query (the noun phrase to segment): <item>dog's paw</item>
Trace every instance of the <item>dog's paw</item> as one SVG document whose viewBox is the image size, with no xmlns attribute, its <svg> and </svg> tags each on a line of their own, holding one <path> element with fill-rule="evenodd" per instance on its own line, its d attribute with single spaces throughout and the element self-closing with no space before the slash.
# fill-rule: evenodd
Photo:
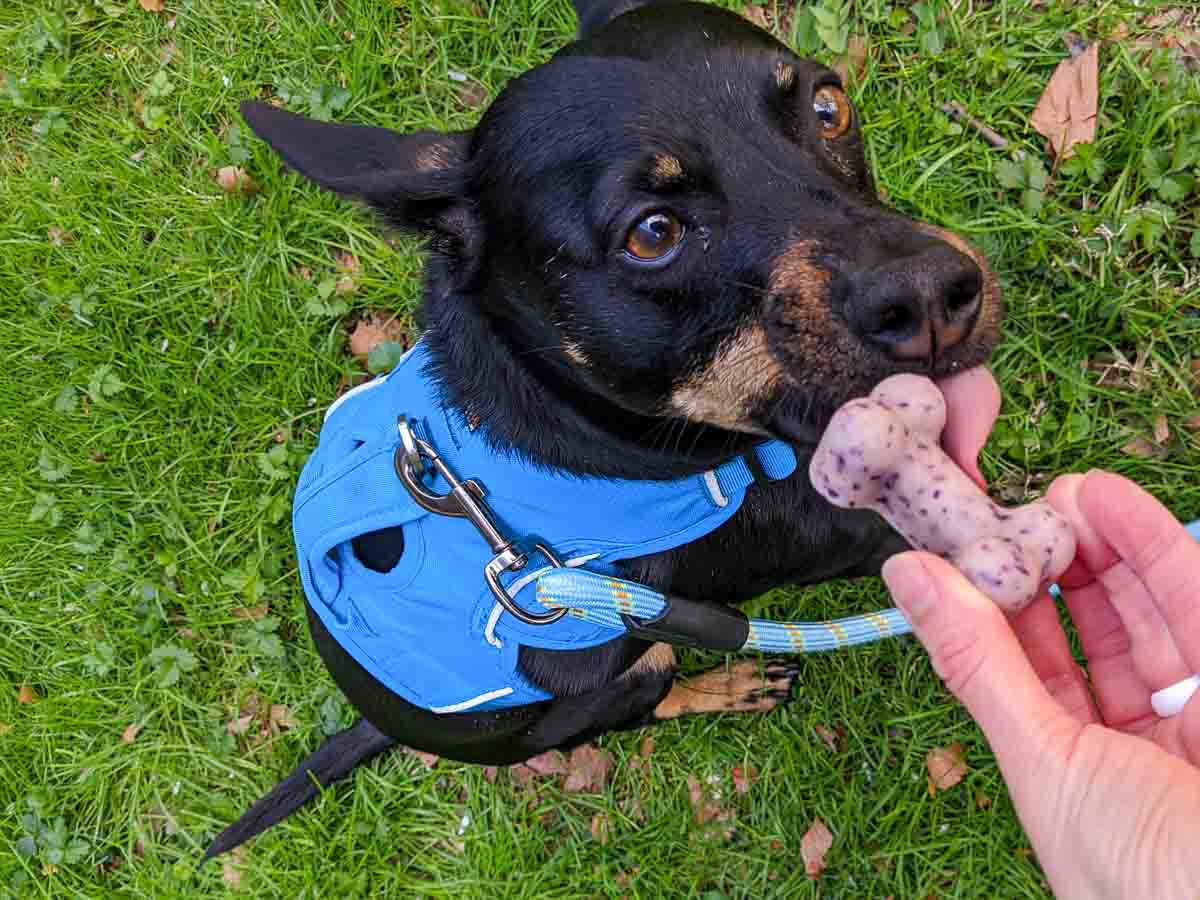
<svg viewBox="0 0 1200 900">
<path fill-rule="evenodd" d="M 654 717 L 660 721 L 686 715 L 723 712 L 766 712 L 790 700 L 799 669 L 796 665 L 773 660 L 761 668 L 757 661 L 747 660 L 726 668 L 710 671 L 685 682 L 677 681 L 655 710 Z"/>
</svg>

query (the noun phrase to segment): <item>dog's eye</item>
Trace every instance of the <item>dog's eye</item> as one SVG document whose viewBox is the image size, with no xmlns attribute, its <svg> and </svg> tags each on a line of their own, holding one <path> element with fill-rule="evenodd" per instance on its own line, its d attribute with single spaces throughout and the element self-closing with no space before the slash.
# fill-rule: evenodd
<svg viewBox="0 0 1200 900">
<path fill-rule="evenodd" d="M 674 216 L 669 213 L 660 211 L 648 215 L 635 224 L 626 237 L 625 252 L 638 261 L 656 261 L 664 259 L 680 244 L 685 230 L 684 225 Z"/>
<path fill-rule="evenodd" d="M 823 139 L 836 139 L 845 134 L 851 124 L 851 107 L 849 99 L 841 89 L 832 85 L 826 85 L 817 89 L 814 96 L 813 107 L 819 121 Z"/>
</svg>

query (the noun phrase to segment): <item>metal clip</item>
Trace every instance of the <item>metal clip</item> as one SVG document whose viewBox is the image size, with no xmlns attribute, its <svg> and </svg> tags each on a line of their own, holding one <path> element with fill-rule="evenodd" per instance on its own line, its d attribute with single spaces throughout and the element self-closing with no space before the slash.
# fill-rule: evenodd
<svg viewBox="0 0 1200 900">
<path fill-rule="evenodd" d="M 553 623 L 566 614 L 566 609 L 540 614 L 529 613 L 515 602 L 499 579 L 502 572 L 521 570 L 528 562 L 528 555 L 501 534 L 484 499 L 486 491 L 475 479 L 460 482 L 429 443 L 415 436 L 406 418 L 401 416 L 396 423 L 401 442 L 395 451 L 394 463 L 397 475 L 418 505 L 434 514 L 467 518 L 488 544 L 494 556 L 484 569 L 485 580 L 496 599 L 504 609 L 526 624 L 545 625 Z M 451 488 L 447 494 L 437 494 L 429 491 L 420 480 L 427 460 Z M 542 543 L 535 543 L 535 547 L 556 569 L 563 564 L 552 551 Z"/>
</svg>

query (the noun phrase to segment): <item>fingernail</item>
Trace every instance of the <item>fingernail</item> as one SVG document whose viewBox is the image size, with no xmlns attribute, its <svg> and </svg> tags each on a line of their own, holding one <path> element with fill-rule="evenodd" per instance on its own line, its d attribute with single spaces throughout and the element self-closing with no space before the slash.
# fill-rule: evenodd
<svg viewBox="0 0 1200 900">
<path fill-rule="evenodd" d="M 897 606 L 910 620 L 915 616 L 919 616 L 927 610 L 933 601 L 934 592 L 932 582 L 922 562 L 911 553 L 903 553 L 891 557 L 883 564 L 881 574 Z"/>
</svg>

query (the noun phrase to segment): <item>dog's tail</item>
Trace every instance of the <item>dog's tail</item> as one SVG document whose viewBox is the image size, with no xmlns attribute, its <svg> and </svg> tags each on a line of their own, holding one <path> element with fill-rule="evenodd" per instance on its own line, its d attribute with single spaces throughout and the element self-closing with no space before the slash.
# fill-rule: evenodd
<svg viewBox="0 0 1200 900">
<path fill-rule="evenodd" d="M 394 746 L 398 742 L 379 731 L 364 718 L 360 718 L 355 724 L 330 738 L 266 795 L 253 804 L 243 815 L 219 834 L 200 860 L 201 864 L 215 856 L 233 849 L 287 817 L 318 795 L 319 791 L 349 774 L 355 767 Z"/>
</svg>

